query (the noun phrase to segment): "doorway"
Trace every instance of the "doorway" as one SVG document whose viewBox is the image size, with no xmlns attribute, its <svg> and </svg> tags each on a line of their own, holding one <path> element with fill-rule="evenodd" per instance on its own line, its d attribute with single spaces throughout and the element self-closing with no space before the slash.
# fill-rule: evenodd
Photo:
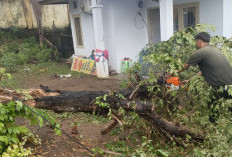
<svg viewBox="0 0 232 157">
<path fill-rule="evenodd" d="M 159 8 L 154 8 L 156 9 L 148 9 L 148 16 L 149 32 L 149 43 L 153 44 L 157 43 L 161 41 L 160 26 L 160 12 Z"/>
</svg>

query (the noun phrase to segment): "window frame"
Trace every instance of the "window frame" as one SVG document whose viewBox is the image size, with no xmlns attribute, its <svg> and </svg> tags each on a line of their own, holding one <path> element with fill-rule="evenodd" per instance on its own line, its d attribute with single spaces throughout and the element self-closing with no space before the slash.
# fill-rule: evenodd
<svg viewBox="0 0 232 157">
<path fill-rule="evenodd" d="M 83 37 L 82 24 L 81 15 L 79 14 L 75 15 L 73 17 L 75 29 L 76 41 L 76 48 L 84 48 L 84 41 Z M 80 24 L 80 29 L 81 33 L 79 34 L 77 30 L 77 25 L 76 18 L 79 18 Z M 82 44 L 81 46 L 78 42 L 78 34 L 80 38 L 81 36 Z"/>
<path fill-rule="evenodd" d="M 178 15 L 178 23 L 179 21 L 178 25 L 179 29 L 178 31 L 181 31 L 185 29 L 184 26 L 184 20 L 183 9 L 185 8 L 192 7 L 196 7 L 196 19 L 195 23 L 198 24 L 199 22 L 199 2 L 194 2 L 196 3 L 190 3 L 178 4 L 174 5 L 173 10 L 174 13 L 174 9 L 177 9 Z"/>
</svg>

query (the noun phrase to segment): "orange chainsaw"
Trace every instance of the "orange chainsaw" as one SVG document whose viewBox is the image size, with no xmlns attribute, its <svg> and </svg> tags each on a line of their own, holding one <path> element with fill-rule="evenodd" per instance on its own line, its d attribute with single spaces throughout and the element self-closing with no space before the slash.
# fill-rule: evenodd
<svg viewBox="0 0 232 157">
<path fill-rule="evenodd" d="M 167 89 L 172 90 L 170 91 L 178 90 L 180 87 L 181 83 L 179 79 L 179 77 L 168 77 L 168 79 L 167 77 L 165 81 L 167 82 L 165 84 Z"/>
<path fill-rule="evenodd" d="M 157 81 L 158 84 L 161 85 L 165 85 L 167 89 L 172 91 L 177 90 L 180 88 L 181 83 L 179 79 L 179 77 L 173 76 L 168 77 L 164 75 L 162 76 L 160 76 Z"/>
</svg>

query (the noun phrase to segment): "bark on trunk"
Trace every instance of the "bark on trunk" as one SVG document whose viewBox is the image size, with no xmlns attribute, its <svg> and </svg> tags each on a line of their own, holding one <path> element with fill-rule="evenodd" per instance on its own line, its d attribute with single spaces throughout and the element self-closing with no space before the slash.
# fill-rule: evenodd
<svg viewBox="0 0 232 157">
<path fill-rule="evenodd" d="M 23 8 L 25 17 L 25 19 L 27 26 L 28 29 L 32 29 L 33 25 L 32 15 L 31 6 L 30 0 L 23 0 L 22 3 Z"/>
<path fill-rule="evenodd" d="M 101 109 L 95 105 L 95 97 L 102 96 L 109 92 L 97 91 L 83 91 L 79 92 L 65 91 L 50 90 L 49 88 L 41 86 L 47 92 L 58 92 L 61 94 L 57 96 L 51 96 L 39 98 L 35 99 L 36 103 L 35 107 L 41 109 L 47 109 L 52 110 L 56 112 L 94 112 L 92 111 L 106 112 L 109 110 L 105 109 Z M 113 96 L 108 96 L 105 102 L 107 102 L 111 107 L 115 109 L 119 108 L 118 104 L 127 111 L 134 111 L 151 122 L 155 126 L 168 132 L 172 135 L 177 136 L 186 137 L 187 134 L 192 136 L 192 138 L 198 137 L 193 133 L 186 127 L 179 124 L 176 124 L 165 119 L 155 111 L 151 109 L 153 105 L 151 102 L 146 102 L 139 100 L 135 101 L 131 101 L 126 99 L 120 99 Z M 128 88 L 119 92 L 126 97 L 129 97 L 133 93 L 134 89 L 132 88 Z M 144 88 L 140 88 L 138 91 L 141 93 L 145 92 Z"/>
</svg>

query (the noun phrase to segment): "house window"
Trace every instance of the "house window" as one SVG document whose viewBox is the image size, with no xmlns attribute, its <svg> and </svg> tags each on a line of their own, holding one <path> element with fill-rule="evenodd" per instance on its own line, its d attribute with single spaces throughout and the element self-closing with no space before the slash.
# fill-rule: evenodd
<svg viewBox="0 0 232 157">
<path fill-rule="evenodd" d="M 75 1 L 73 1 L 73 9 L 76 9 L 77 7 L 77 2 Z"/>
<path fill-rule="evenodd" d="M 179 29 L 179 20 L 178 13 L 178 9 L 175 8 L 173 12 L 173 23 L 174 27 L 173 25 L 174 29 L 174 32 L 177 32 Z"/>
<path fill-rule="evenodd" d="M 76 34 L 77 46 L 79 48 L 83 48 L 84 47 L 83 40 L 82 32 L 81 23 L 81 19 L 80 15 L 78 15 L 74 17 L 75 26 L 76 30 Z"/>
<path fill-rule="evenodd" d="M 199 9 L 198 3 L 190 3 L 188 4 L 175 5 L 174 8 L 173 16 L 174 28 L 174 32 L 182 30 L 187 27 L 196 25 L 198 23 L 198 19 Z"/>
</svg>

